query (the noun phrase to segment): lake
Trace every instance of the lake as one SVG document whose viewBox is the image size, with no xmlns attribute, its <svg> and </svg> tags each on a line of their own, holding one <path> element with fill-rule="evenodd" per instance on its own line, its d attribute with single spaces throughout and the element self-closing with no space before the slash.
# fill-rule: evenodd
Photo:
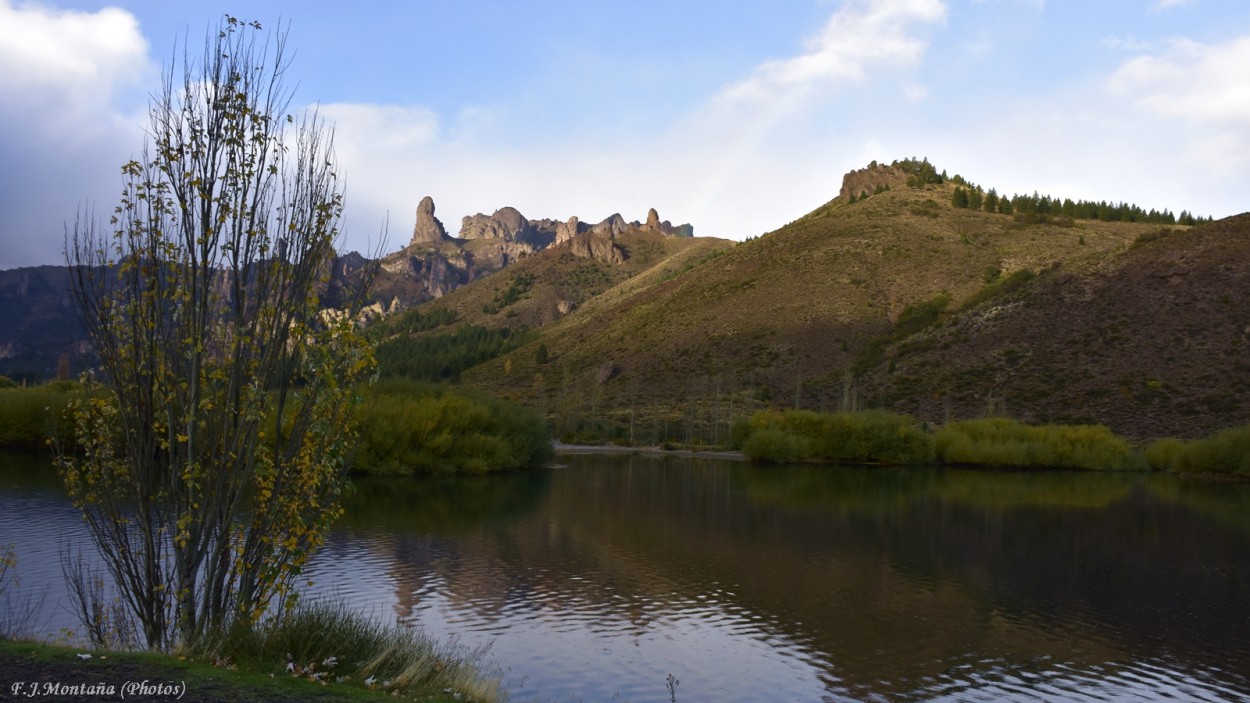
<svg viewBox="0 0 1250 703">
<path fill-rule="evenodd" d="M 569 455 L 556 468 L 491 477 L 358 480 L 345 517 L 306 571 L 314 595 L 343 599 L 360 610 L 418 625 L 434 636 L 488 649 L 513 701 L 669 701 L 666 677 L 675 676 L 677 701 L 1121 701 L 1229 701 L 1250 699 L 1250 484 L 1185 480 L 1166 475 L 1063 472 L 994 472 L 931 468 L 768 467 L 695 457 Z M 48 633 L 76 625 L 64 607 L 58 553 L 67 542 L 90 548 L 79 520 L 41 460 L 0 454 L 0 545 L 16 543 L 22 590 L 47 592 L 38 626 Z"/>
</svg>

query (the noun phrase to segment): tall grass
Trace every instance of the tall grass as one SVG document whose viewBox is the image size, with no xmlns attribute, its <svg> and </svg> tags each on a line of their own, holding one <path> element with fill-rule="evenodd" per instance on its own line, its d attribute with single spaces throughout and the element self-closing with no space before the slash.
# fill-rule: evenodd
<svg viewBox="0 0 1250 703">
<path fill-rule="evenodd" d="M 483 662 L 485 649 L 473 650 L 451 643 L 439 643 L 415 629 L 397 622 L 387 625 L 349 609 L 344 603 L 321 600 L 297 605 L 293 610 L 253 627 L 238 626 L 216 637 L 190 654 L 270 673 L 293 674 L 330 683 L 342 683 L 410 693 L 454 691 L 459 699 L 471 701 L 496 701 L 501 698 L 499 678 L 487 675 Z"/>
<path fill-rule="evenodd" d="M 811 459 L 843 463 L 920 464 L 933 462 L 934 456 L 933 440 L 910 417 L 882 411 L 825 414 L 799 410 L 790 410 L 782 412 L 759 411 L 735 430 L 734 444 L 752 459 L 781 462 Z"/>
<path fill-rule="evenodd" d="M 1162 439 L 1149 444 L 1144 451 L 1145 458 L 1153 468 L 1181 473 L 1208 473 L 1250 476 L 1250 425 L 1224 430 L 1205 438 L 1189 441 Z"/>
<path fill-rule="evenodd" d="M 934 435 L 938 457 L 942 462 L 950 464 L 1075 468 L 1098 470 L 1145 470 L 1148 466 L 1143 458 L 1136 453 L 1126 440 L 1116 436 L 1106 427 L 1099 425 L 1049 425 L 1033 426 L 1002 418 L 992 418 L 955 422 L 942 427 Z"/>
</svg>

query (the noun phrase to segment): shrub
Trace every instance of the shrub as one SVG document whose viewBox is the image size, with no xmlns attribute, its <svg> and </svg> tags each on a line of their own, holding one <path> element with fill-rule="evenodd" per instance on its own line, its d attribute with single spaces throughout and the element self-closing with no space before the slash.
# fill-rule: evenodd
<svg viewBox="0 0 1250 703">
<path fill-rule="evenodd" d="M 831 462 L 854 463 L 919 464 L 934 461 L 933 439 L 916 425 L 911 418 L 882 411 L 824 414 L 800 410 L 790 410 L 782 413 L 763 411 L 755 413 L 745 425 L 740 424 L 734 428 L 734 442 L 748 457 L 774 461 L 794 461 L 800 459 L 818 459 Z"/>
<path fill-rule="evenodd" d="M 762 429 L 753 433 L 743 446 L 743 451 L 749 458 L 770 462 L 783 463 L 800 461 L 808 456 L 808 445 L 804 440 L 788 432 L 778 429 Z"/>
<path fill-rule="evenodd" d="M 399 475 L 451 472 L 484 473 L 539 464 L 550 458 L 551 450 L 543 420 L 533 411 L 482 395 L 472 395 L 433 385 L 394 380 L 379 383 L 369 390 L 361 410 L 361 436 L 355 459 L 355 469 L 367 473 Z"/>
<path fill-rule="evenodd" d="M 64 382 L 29 388 L 0 388 L 0 447 L 21 450 L 46 450 L 49 439 L 55 436 L 60 441 L 68 443 L 72 438 L 73 430 L 72 425 L 65 417 L 65 411 L 69 402 L 75 395 L 72 391 L 78 388 L 77 384 Z"/>
<path fill-rule="evenodd" d="M 1006 419 L 994 418 L 952 423 L 935 432 L 937 455 L 943 463 L 1119 470 L 1141 470 L 1147 468 L 1146 462 L 1134 452 L 1129 444 L 1102 425 L 1054 425 L 1032 426 Z"/>
<path fill-rule="evenodd" d="M 1186 473 L 1211 473 L 1250 476 L 1250 425 L 1221 431 L 1210 437 L 1186 442 L 1174 439 L 1161 439 L 1149 445 L 1145 451 L 1146 459 L 1154 468 Z"/>
</svg>

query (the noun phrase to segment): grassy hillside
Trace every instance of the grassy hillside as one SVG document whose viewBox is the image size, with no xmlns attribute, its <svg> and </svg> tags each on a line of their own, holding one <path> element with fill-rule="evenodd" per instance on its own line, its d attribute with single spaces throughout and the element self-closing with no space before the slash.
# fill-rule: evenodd
<svg viewBox="0 0 1250 703">
<path fill-rule="evenodd" d="M 422 307 L 455 310 L 459 324 L 537 329 L 506 353 L 464 371 L 462 380 L 545 410 L 559 434 L 604 433 L 635 441 L 725 441 L 734 418 L 766 406 L 829 410 L 880 407 L 938 422 L 997 413 L 1032 421 L 1103 421 L 1127 436 L 1194 435 L 1245 421 L 1234 386 L 1218 386 L 1219 378 L 1250 378 L 1236 359 L 1243 319 L 1245 256 L 1236 221 L 1189 227 L 1013 215 L 952 207 L 955 183 L 908 184 L 906 174 L 884 172 L 875 194 L 855 200 L 839 197 L 776 231 L 736 245 L 715 240 L 622 239 L 631 258 L 617 266 L 572 257 L 556 248 Z"/>
<path fill-rule="evenodd" d="M 890 345 L 882 355 L 889 358 L 864 379 L 868 395 L 889 406 L 941 422 L 947 415 L 970 416 L 994 404 L 1004 413 L 1036 422 L 1103 422 L 1122 435 L 1199 437 L 1221 428 L 1245 423 L 1250 414 L 1250 241 L 1250 215 L 1243 215 L 1158 237 L 1149 236 L 1123 252 L 1082 267 L 1048 267 L 1017 290 L 960 313 L 903 342 Z"/>
</svg>

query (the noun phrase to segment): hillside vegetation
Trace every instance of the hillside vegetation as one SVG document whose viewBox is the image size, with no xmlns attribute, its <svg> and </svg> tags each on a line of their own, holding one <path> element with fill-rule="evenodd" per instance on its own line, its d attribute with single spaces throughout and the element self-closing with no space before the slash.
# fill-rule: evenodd
<svg viewBox="0 0 1250 703">
<path fill-rule="evenodd" d="M 1250 366 L 1240 361 L 1250 313 L 1246 306 L 1250 256 L 1244 217 L 1189 227 L 1157 224 L 1172 214 L 1122 205 L 1093 220 L 1036 212 L 1036 204 L 1011 213 L 957 206 L 954 189 L 970 187 L 962 178 L 922 177 L 905 164 L 848 173 L 841 195 L 790 224 L 741 244 L 705 239 L 621 238 L 628 255 L 624 265 L 583 259 L 548 250 L 420 308 L 454 312 L 455 324 L 525 332 L 509 349 L 461 371 L 462 381 L 542 409 L 561 437 L 656 443 L 725 444 L 734 418 L 767 406 L 829 411 L 882 408 L 936 423 L 998 414 L 1032 422 L 1102 423 L 1125 437 L 1198 436 L 1247 421 L 1238 399 L 1250 385 Z M 1143 212 L 1152 222 L 1118 221 Z"/>
</svg>

